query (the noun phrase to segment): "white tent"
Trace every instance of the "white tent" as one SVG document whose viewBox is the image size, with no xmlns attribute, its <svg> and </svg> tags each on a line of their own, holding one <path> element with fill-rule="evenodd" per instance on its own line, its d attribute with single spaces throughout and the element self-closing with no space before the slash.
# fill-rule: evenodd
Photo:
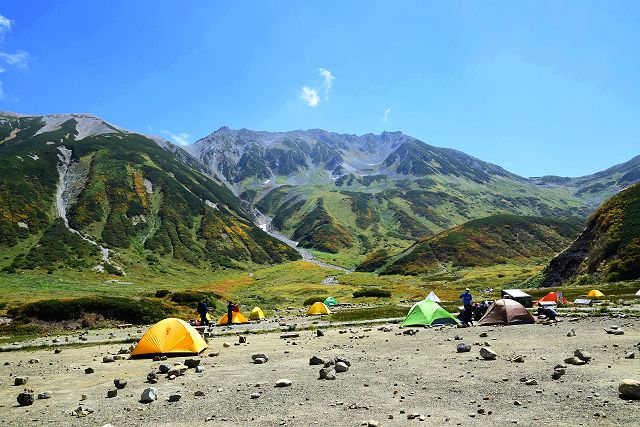
<svg viewBox="0 0 640 427">
<path fill-rule="evenodd" d="M 638 290 L 635 295 L 638 297 L 640 297 L 640 290 Z"/>
<path fill-rule="evenodd" d="M 425 299 L 426 300 L 428 300 L 436 302 L 441 302 L 441 300 L 432 290 Z"/>
</svg>

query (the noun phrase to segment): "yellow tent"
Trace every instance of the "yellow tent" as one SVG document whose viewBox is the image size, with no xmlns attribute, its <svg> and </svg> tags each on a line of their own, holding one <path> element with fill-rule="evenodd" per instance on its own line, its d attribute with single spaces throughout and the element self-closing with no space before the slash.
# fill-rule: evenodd
<svg viewBox="0 0 640 427">
<path fill-rule="evenodd" d="M 263 311 L 260 307 L 256 307 L 252 309 L 252 310 L 249 317 L 250 320 L 261 320 L 265 318 L 265 315 Z"/>
<path fill-rule="evenodd" d="M 321 302 L 317 302 L 312 305 L 308 308 L 307 315 L 322 315 L 331 314 L 331 312 L 325 304 Z"/>
<path fill-rule="evenodd" d="M 601 292 L 602 291 L 597 290 L 592 290 L 588 292 L 587 296 L 591 298 L 601 298 L 606 296 Z"/>
<path fill-rule="evenodd" d="M 207 344 L 197 331 L 190 325 L 184 321 L 176 318 L 167 318 L 157 323 L 148 330 L 142 337 L 132 352 L 131 356 L 138 356 L 164 354 L 197 354 L 207 348 Z"/>
<path fill-rule="evenodd" d="M 232 324 L 239 324 L 248 323 L 248 320 L 241 312 L 237 311 L 232 311 Z M 228 317 L 226 312 L 222 317 L 218 320 L 217 325 L 227 325 L 228 323 Z"/>
</svg>

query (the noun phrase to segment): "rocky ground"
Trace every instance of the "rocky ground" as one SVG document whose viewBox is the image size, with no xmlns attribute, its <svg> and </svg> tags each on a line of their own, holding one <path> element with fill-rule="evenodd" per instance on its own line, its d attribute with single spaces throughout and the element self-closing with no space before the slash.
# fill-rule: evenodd
<svg viewBox="0 0 640 427">
<path fill-rule="evenodd" d="M 620 398 L 617 387 L 623 378 L 640 379 L 640 319 L 592 318 L 573 322 L 566 319 L 554 325 L 418 329 L 412 335 L 392 324 L 325 329 L 323 337 L 310 330 L 296 332 L 300 337 L 283 339 L 280 332 L 246 335 L 246 343 L 239 343 L 239 336 L 212 336 L 208 349 L 191 364 L 200 363 L 198 368 L 175 366 L 189 358 L 179 357 L 157 362 L 150 359 L 103 361 L 104 356 L 116 355 L 125 344 L 98 344 L 82 347 L 65 347 L 65 337 L 58 338 L 60 347 L 0 352 L 0 425 L 160 426 L 241 425 L 287 426 L 432 425 L 547 425 L 551 426 L 602 425 L 637 425 L 640 414 L 640 401 Z M 136 329 L 90 332 L 116 340 L 138 335 Z M 34 404 L 19 407 L 17 397 L 25 388 L 33 390 Z M 157 401 L 140 403 L 144 390 L 150 387 L 157 389 Z M 158 373 L 161 364 L 172 364 L 176 378 Z M 572 362 L 587 364 L 575 365 L 564 362 L 579 348 L 585 350 Z M 619 335 L 604 332 L 615 323 L 625 332 Z M 252 355 L 267 355 L 266 363 L 254 363 Z M 329 362 L 322 376 L 336 379 L 319 379 L 322 362 Z M 119 391 L 114 385 L 115 378 L 127 381 Z M 24 385 L 15 385 L 17 377 L 29 377 Z M 157 383 L 149 383 L 147 376 L 156 372 Z M 47 399 L 37 398 L 42 392 L 50 392 Z M 470 344 L 470 351 L 462 352 L 464 344 Z M 319 365 L 309 365 L 313 355 Z M 23 403 L 30 403 L 29 396 L 23 396 Z M 576 336 L 566 336 L 573 327 Z M 78 342 L 76 335 L 68 341 Z"/>
</svg>

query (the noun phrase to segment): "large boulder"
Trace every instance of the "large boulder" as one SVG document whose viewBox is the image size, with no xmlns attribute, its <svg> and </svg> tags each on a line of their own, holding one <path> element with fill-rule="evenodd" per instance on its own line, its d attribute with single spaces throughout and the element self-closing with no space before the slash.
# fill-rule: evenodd
<svg viewBox="0 0 640 427">
<path fill-rule="evenodd" d="M 150 403 L 156 400 L 157 400 L 157 393 L 158 393 L 157 389 L 153 387 L 149 387 L 144 390 L 141 396 L 140 402 L 143 403 Z"/>
<path fill-rule="evenodd" d="M 623 379 L 619 385 L 618 391 L 622 397 L 636 400 L 640 400 L 640 381 L 635 380 L 631 379 Z"/>
</svg>

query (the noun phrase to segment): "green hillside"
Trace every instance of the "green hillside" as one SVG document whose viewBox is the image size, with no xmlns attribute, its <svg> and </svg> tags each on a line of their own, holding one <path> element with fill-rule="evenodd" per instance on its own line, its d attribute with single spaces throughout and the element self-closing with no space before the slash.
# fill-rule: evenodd
<svg viewBox="0 0 640 427">
<path fill-rule="evenodd" d="M 573 244 L 552 260 L 544 270 L 539 280 L 540 286 L 549 287 L 572 282 L 587 283 L 598 281 L 606 281 L 611 282 L 636 279 L 640 278 L 640 184 L 635 184 L 603 203 L 589 219 L 585 230 Z"/>
<path fill-rule="evenodd" d="M 69 269 L 76 273 L 98 271 L 121 275 L 146 269 L 150 273 L 166 263 L 184 264 L 199 269 L 212 271 L 221 268 L 236 268 L 250 263 L 269 264 L 299 259 L 297 252 L 256 227 L 237 199 L 227 187 L 202 173 L 196 161 L 184 151 L 165 142 L 163 147 L 148 137 L 123 131 L 93 117 L 80 115 L 59 119 L 57 126 L 43 127 L 52 117 L 4 115 L 0 117 L 0 230 L 1 267 L 7 272 L 26 270 L 53 271 L 57 269 Z M 86 128 L 101 130 L 87 133 Z"/>
<path fill-rule="evenodd" d="M 421 239 L 401 254 L 389 257 L 385 252 L 374 252 L 358 267 L 358 271 L 373 271 L 379 269 L 382 274 L 398 274 L 409 275 L 441 270 L 449 266 L 454 268 L 473 267 L 484 267 L 511 262 L 523 262 L 535 258 L 549 258 L 568 245 L 578 234 L 582 227 L 581 219 L 573 218 L 565 220 L 502 214 L 470 221 L 427 238 Z"/>
</svg>

